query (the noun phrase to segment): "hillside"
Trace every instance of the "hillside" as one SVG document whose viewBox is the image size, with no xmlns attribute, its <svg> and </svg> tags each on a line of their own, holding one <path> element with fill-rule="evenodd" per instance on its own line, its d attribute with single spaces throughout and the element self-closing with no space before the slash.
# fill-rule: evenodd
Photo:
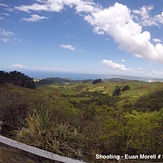
<svg viewBox="0 0 163 163">
<path fill-rule="evenodd" d="M 76 81 L 74 82 L 68 79 L 60 79 L 56 78 L 52 81 L 56 84 L 49 84 L 39 86 L 37 89 L 30 89 L 17 86 L 11 84 L 0 86 L 0 112 L 1 110 L 0 120 L 6 121 L 6 123 L 3 127 L 2 134 L 23 142 L 27 144 L 41 148 L 55 153 L 73 158 L 83 159 L 84 161 L 93 162 L 95 161 L 95 154 L 98 153 L 104 154 L 112 153 L 124 155 L 126 153 L 132 154 L 145 153 L 147 154 L 154 153 L 158 154 L 162 152 L 163 148 L 163 139 L 162 135 L 163 123 L 163 84 L 159 82 L 150 83 L 137 81 L 105 81 L 95 84 L 89 81 Z M 120 90 L 118 94 L 114 95 L 112 94 L 117 88 Z"/>
<path fill-rule="evenodd" d="M 73 84 L 81 82 L 84 83 L 90 82 L 94 81 L 90 79 L 86 80 L 74 80 L 67 78 L 63 78 L 56 77 L 52 78 L 48 78 L 42 79 L 37 82 L 36 81 L 37 87 L 45 85 L 49 85 L 56 84 L 60 85 L 69 84 Z"/>
</svg>

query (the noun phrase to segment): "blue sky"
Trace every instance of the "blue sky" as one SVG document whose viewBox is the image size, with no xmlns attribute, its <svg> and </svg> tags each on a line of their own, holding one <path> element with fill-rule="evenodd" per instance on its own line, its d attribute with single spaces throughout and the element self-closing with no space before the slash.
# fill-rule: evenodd
<svg viewBox="0 0 163 163">
<path fill-rule="evenodd" d="M 155 77 L 163 78 L 163 0 L 142 0 L 144 1 L 119 0 L 115 1 L 111 0 L 91 0 L 27 0 L 19 0 L 15 1 L 5 0 L 0 0 L 0 69 L 9 71 L 12 70 L 25 71 L 60 72 L 91 73 L 89 74 L 113 74 Z"/>
</svg>

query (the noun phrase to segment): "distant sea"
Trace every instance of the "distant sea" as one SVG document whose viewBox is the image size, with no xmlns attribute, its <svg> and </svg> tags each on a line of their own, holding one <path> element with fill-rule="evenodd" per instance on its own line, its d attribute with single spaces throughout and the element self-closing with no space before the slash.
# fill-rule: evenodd
<svg viewBox="0 0 163 163">
<path fill-rule="evenodd" d="M 24 73 L 29 76 L 33 78 L 41 79 L 46 78 L 51 78 L 55 77 L 64 78 L 68 78 L 74 80 L 82 80 L 93 79 L 91 80 L 98 79 L 108 79 L 117 78 L 129 80 L 136 80 L 140 81 L 151 82 L 158 81 L 163 82 L 163 78 L 158 78 L 144 77 L 128 76 L 118 75 L 110 74 L 106 75 L 108 74 L 89 74 L 77 73 L 73 73 L 57 72 L 41 72 L 28 71 L 24 72 L 21 73 Z"/>
</svg>

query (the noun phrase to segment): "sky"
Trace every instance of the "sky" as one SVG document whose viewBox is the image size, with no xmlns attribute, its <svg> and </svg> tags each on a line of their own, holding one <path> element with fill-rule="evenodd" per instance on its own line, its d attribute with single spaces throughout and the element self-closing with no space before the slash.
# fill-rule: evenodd
<svg viewBox="0 0 163 163">
<path fill-rule="evenodd" d="M 10 71 L 15 70 L 19 71 L 50 72 L 86 73 L 89 74 L 105 74 L 128 75 L 143 77 L 150 77 L 163 78 L 163 0 L 145 0 L 141 1 L 121 0 L 114 1 L 112 0 L 27 0 L 19 0 L 15 1 L 7 0 L 0 0 L 0 70 Z"/>
</svg>

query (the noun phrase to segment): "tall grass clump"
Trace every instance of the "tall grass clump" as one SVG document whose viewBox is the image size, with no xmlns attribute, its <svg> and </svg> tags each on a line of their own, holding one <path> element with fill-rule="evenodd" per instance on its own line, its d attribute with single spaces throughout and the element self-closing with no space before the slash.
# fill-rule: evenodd
<svg viewBox="0 0 163 163">
<path fill-rule="evenodd" d="M 28 115 L 26 119 L 27 124 L 26 127 L 20 128 L 19 130 L 15 131 L 15 137 L 16 139 L 25 143 L 31 145 L 59 154 L 70 157 L 78 157 L 78 151 L 81 147 L 83 143 L 82 143 L 84 140 L 78 130 L 77 126 L 79 125 L 78 118 L 79 120 L 78 116 L 80 115 L 79 111 L 73 108 L 62 108 L 56 103 L 46 98 L 45 99 L 41 99 L 39 103 L 35 103 L 34 108 L 30 109 L 34 111 L 33 112 L 29 112 Z"/>
</svg>

